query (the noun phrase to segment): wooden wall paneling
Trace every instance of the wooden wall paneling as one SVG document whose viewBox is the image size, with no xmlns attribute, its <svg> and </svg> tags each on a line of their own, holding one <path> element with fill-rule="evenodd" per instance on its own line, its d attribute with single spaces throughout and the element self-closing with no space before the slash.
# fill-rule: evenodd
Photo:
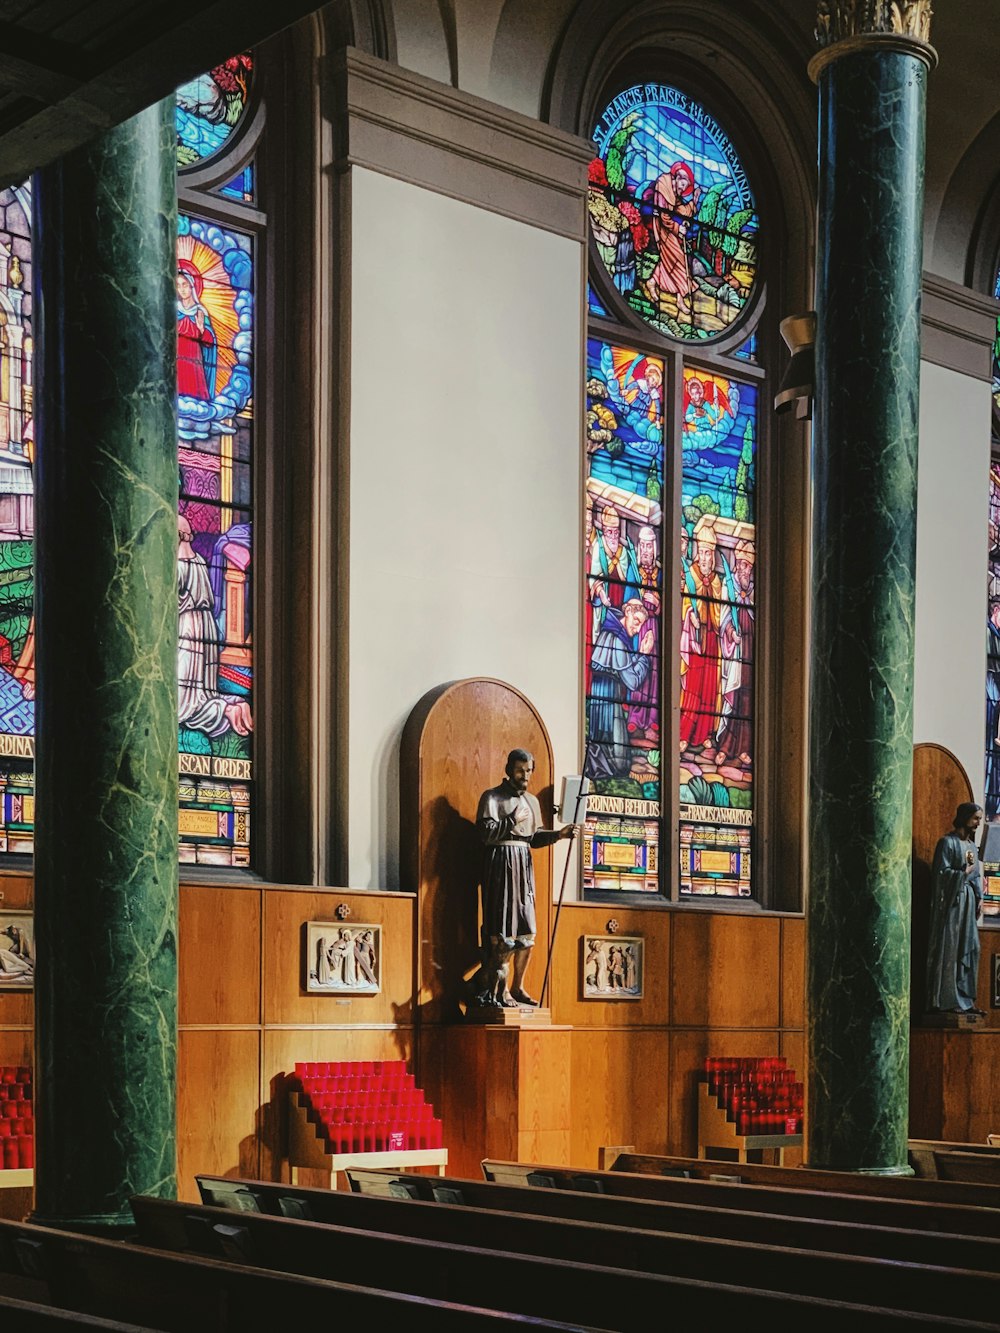
<svg viewBox="0 0 1000 1333">
<path fill-rule="evenodd" d="M 537 765 L 530 789 L 539 800 L 544 824 L 551 827 L 553 811 L 553 766 L 551 745 L 543 720 L 522 693 L 501 681 L 477 678 L 442 685 L 429 692 L 414 707 L 404 727 L 401 748 L 400 860 L 402 884 L 419 892 L 417 992 L 423 1022 L 457 1021 L 464 979 L 474 972 L 479 960 L 479 886 L 482 849 L 474 826 L 480 793 L 502 781 L 507 753 L 516 746 L 530 749 Z M 531 994 L 539 993 L 552 911 L 553 849 L 533 852 L 536 882 L 537 946 L 526 981 Z"/>
<path fill-rule="evenodd" d="M 777 1028 L 779 1020 L 780 919 L 775 917 L 690 913 L 673 913 L 672 930 L 671 1012 L 674 1026 L 738 1027 Z"/>
<path fill-rule="evenodd" d="M 993 996 L 992 989 L 993 963 L 994 956 L 1000 955 L 1000 933 L 995 928 L 979 930 L 981 950 L 977 989 L 977 1006 L 985 1012 L 986 1016 L 985 1024 L 988 1029 L 1000 1030 L 1000 1009 L 992 1007 Z"/>
<path fill-rule="evenodd" d="M 212 885 L 181 885 L 179 903 L 179 1024 L 258 1024 L 261 1020 L 260 986 L 261 916 L 261 890 Z"/>
<path fill-rule="evenodd" d="M 0 995 L 0 1029 L 11 1027 L 18 1028 L 33 1025 L 33 996 L 31 991 L 15 990 L 1 990 Z M 30 911 L 33 907 L 33 879 L 21 875 L 0 875 L 0 911 Z M 29 1031 L 28 1038 L 29 1056 L 27 1060 L 19 1059 L 17 1063 L 32 1063 L 31 1054 L 32 1038 Z"/>
<path fill-rule="evenodd" d="M 0 910 L 20 910 L 33 907 L 33 879 L 29 876 L 14 874 L 2 874 L 0 878 Z"/>
<path fill-rule="evenodd" d="M 0 1065 L 24 1065 L 33 1066 L 34 1061 L 33 1048 L 33 1030 L 30 1026 L 20 1027 L 7 1026 L 3 1010 L 4 1005 L 0 1004 Z M 13 996 L 2 996 L 0 1000 L 10 1000 Z"/>
<path fill-rule="evenodd" d="M 517 1054 L 517 1160 L 546 1162 L 555 1165 L 569 1165 L 571 1158 L 571 1134 L 572 1112 L 571 1082 L 572 1030 L 568 1027 L 555 1026 L 547 1028 L 523 1028 L 518 1031 Z"/>
<path fill-rule="evenodd" d="M 640 1152 L 662 1154 L 668 1151 L 668 1127 L 671 1035 L 665 1030 L 575 1029 L 572 1035 L 572 1116 L 571 1165 L 583 1168 L 597 1167 L 599 1148 L 613 1144 L 634 1144 Z"/>
<path fill-rule="evenodd" d="M 777 1031 L 749 1030 L 718 1031 L 672 1031 L 670 1042 L 670 1074 L 668 1082 L 668 1153 L 689 1156 L 697 1156 L 697 1084 L 707 1056 L 759 1057 L 779 1055 L 779 1036 Z"/>
<path fill-rule="evenodd" d="M 1000 1132 L 1000 1035 L 986 1031 L 947 1031 L 943 1033 L 943 1054 L 940 1077 L 943 1113 L 940 1137 L 948 1140 L 985 1143 L 987 1134 Z"/>
<path fill-rule="evenodd" d="M 673 915 L 659 910 L 629 909 L 611 905 L 564 904 L 555 941 L 549 996 L 554 1021 L 579 1026 L 618 1027 L 666 1025 L 669 1018 L 670 932 Z M 644 992 L 641 1000 L 582 1000 L 581 941 L 588 935 L 608 935 L 607 922 L 612 917 L 617 921 L 621 935 L 641 935 L 644 939 Z"/>
<path fill-rule="evenodd" d="M 195 1201 L 199 1198 L 194 1176 L 198 1172 L 237 1176 L 259 1176 L 259 1137 L 264 1110 L 260 1103 L 260 1029 L 229 1031 L 182 1030 L 179 1034 L 178 1063 L 178 1198 Z"/>
<path fill-rule="evenodd" d="M 784 1028 L 805 1028 L 805 919 L 788 917 L 781 920 L 780 1024 Z"/>
<path fill-rule="evenodd" d="M 0 990 L 0 1031 L 10 1028 L 32 1028 L 34 1019 L 33 991 L 29 990 L 12 990 Z M 28 1043 L 30 1048 L 32 1041 L 30 1029 L 28 1035 Z"/>
<path fill-rule="evenodd" d="M 287 1144 L 287 1076 L 294 1072 L 295 1063 L 304 1061 L 379 1060 L 405 1060 L 412 1070 L 414 1035 L 413 1028 L 387 1026 L 381 1027 L 344 1026 L 337 1028 L 303 1027 L 268 1027 L 263 1033 L 261 1144 L 261 1179 L 288 1181 Z"/>
<path fill-rule="evenodd" d="M 910 1028 L 909 1098 L 909 1137 L 939 1139 L 943 1137 L 944 1111 L 944 1092 L 942 1076 L 945 1031 L 941 1029 Z M 960 1033 L 963 1038 L 972 1034 Z"/>
<path fill-rule="evenodd" d="M 415 900 L 412 895 L 337 890 L 311 891 L 271 888 L 264 890 L 263 926 L 263 1003 L 265 1024 L 325 1025 L 413 1023 L 413 948 Z M 303 946 L 304 924 L 309 921 L 330 921 L 336 928 L 371 922 L 382 926 L 381 992 L 375 995 L 342 996 L 309 994 L 305 989 Z M 351 911 L 343 923 L 337 919 L 336 908 L 343 902 Z"/>
</svg>

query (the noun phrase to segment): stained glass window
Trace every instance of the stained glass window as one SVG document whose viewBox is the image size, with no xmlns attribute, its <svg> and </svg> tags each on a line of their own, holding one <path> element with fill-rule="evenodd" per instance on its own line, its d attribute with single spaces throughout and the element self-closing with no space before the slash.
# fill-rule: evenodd
<svg viewBox="0 0 1000 1333">
<path fill-rule="evenodd" d="M 584 889 L 594 894 L 627 891 L 688 899 L 753 897 L 755 864 L 757 479 L 761 400 L 758 329 L 749 307 L 756 280 L 757 211 L 747 177 L 725 132 L 706 109 L 678 90 L 659 84 L 634 85 L 615 97 L 599 119 L 590 171 L 591 262 L 605 269 L 632 314 L 621 318 L 587 285 L 591 326 L 586 367 L 584 614 L 585 774 L 593 781 L 582 851 Z M 745 315 L 735 349 L 713 355 L 712 342 Z M 747 363 L 734 374 L 732 357 Z"/>
<path fill-rule="evenodd" d="M 252 496 L 253 248 L 250 236 L 184 215 L 180 216 L 177 261 L 179 481 L 179 716 L 181 861 L 239 866 L 249 864 L 249 782 L 251 777 L 252 689 Z"/>
<path fill-rule="evenodd" d="M 750 362 L 756 362 L 758 359 L 758 337 L 755 330 L 740 346 L 736 348 L 732 354 L 736 358 Z"/>
<path fill-rule="evenodd" d="M 254 323 L 254 237 L 239 230 L 183 215 L 179 218 L 176 266 L 178 353 L 178 429 L 179 533 L 178 537 L 180 842 L 182 863 L 248 866 L 253 714 L 252 677 L 252 471 Z M 33 570 L 32 282 L 30 184 L 0 192 L 0 853 L 29 853 L 33 850 L 34 670 Z M 206 157 L 224 143 L 244 105 L 253 61 L 248 56 L 236 58 L 178 93 L 178 128 L 192 125 L 194 99 L 199 96 L 202 119 L 216 128 L 199 139 Z M 252 163 L 222 187 L 230 198 L 252 201 L 255 182 Z"/>
<path fill-rule="evenodd" d="M 596 292 L 592 284 L 588 282 L 588 309 L 590 314 L 602 317 L 608 317 L 608 312 Z"/>
<path fill-rule="evenodd" d="M 989 529 L 987 607 L 987 686 L 985 815 L 987 823 L 1000 814 L 1000 713 L 1000 460 L 991 462 L 989 485 Z"/>
<path fill-rule="evenodd" d="M 235 200 L 239 202 L 250 203 L 255 202 L 255 165 L 251 162 L 246 166 L 230 180 L 218 188 L 217 193 L 224 198 Z"/>
<path fill-rule="evenodd" d="M 997 407 L 1000 408 L 1000 318 L 998 318 L 993 351 L 993 362 L 992 385 L 994 401 Z M 1000 271 L 998 273 L 994 287 L 994 297 L 1000 300 Z"/>
<path fill-rule="evenodd" d="M 0 852 L 24 853 L 32 851 L 34 814 L 33 775 L 35 721 L 34 703 L 33 541 L 34 537 L 32 375 L 32 267 L 30 236 L 31 201 L 29 184 L 0 192 Z"/>
<path fill-rule="evenodd" d="M 642 84 L 625 89 L 608 105 L 593 134 L 596 154 L 590 165 L 588 207 L 597 254 L 632 310 L 657 332 L 684 341 L 708 340 L 725 332 L 746 309 L 754 287 L 757 264 L 758 212 L 745 172 L 728 136 L 704 107 L 674 87 L 657 84 Z"/>
<path fill-rule="evenodd" d="M 756 549 L 754 503 L 758 397 L 756 386 L 685 368 L 684 377 L 681 509 L 680 743 L 681 893 L 748 896 L 750 892 L 750 841 L 732 837 L 734 830 L 748 831 L 753 819 L 755 588 Z"/>
<path fill-rule="evenodd" d="M 585 888 L 659 891 L 660 747 L 660 650 L 663 622 L 661 581 L 664 400 L 664 368 L 662 360 L 598 339 L 588 340 L 587 359 L 585 570 L 588 603 L 585 621 L 586 742 L 584 772 L 594 782 L 583 849 Z"/>
<path fill-rule="evenodd" d="M 245 51 L 177 89 L 175 114 L 178 168 L 189 167 L 215 155 L 225 146 L 239 123 L 247 106 L 253 70 L 253 55 Z"/>
</svg>

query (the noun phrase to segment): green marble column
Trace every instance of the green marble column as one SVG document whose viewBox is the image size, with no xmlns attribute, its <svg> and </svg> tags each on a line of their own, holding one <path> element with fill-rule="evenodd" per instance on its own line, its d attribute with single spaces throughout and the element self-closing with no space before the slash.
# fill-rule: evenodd
<svg viewBox="0 0 1000 1333">
<path fill-rule="evenodd" d="M 869 34 L 829 45 L 812 63 L 819 87 L 820 188 L 818 233 L 814 493 L 807 1009 L 809 1054 L 806 1160 L 811 1167 L 891 1174 L 907 1173 L 912 757 L 912 700 L 925 96 L 930 47 L 901 36 Z"/>
<path fill-rule="evenodd" d="M 35 880 L 37 964 L 36 997 L 37 1166 L 35 1220 L 62 1227 L 114 1232 L 131 1224 L 128 1198 L 134 1193 L 175 1194 L 177 819 L 177 526 L 175 246 L 176 242 L 173 100 L 152 108 L 39 173 L 34 180 L 34 249 L 37 293 L 36 614 L 37 735 Z"/>
</svg>

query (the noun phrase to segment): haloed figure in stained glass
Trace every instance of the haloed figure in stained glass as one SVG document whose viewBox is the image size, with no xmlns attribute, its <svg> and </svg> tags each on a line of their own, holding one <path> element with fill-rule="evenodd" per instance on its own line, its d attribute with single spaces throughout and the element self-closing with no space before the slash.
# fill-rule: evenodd
<svg viewBox="0 0 1000 1333">
<path fill-rule="evenodd" d="M 217 343 L 211 317 L 202 302 L 203 278 L 196 265 L 186 258 L 178 258 L 176 276 L 178 336 L 177 370 L 179 394 L 210 401 L 215 393 L 217 359 Z"/>
<path fill-rule="evenodd" d="M 178 521 L 179 546 L 178 551 L 179 639 L 178 669 L 180 725 L 212 737 L 218 737 L 231 730 L 242 736 L 249 734 L 253 727 L 251 708 L 246 700 L 218 690 L 219 651 L 219 633 L 214 612 L 214 601 L 208 567 L 204 559 L 192 546 L 192 529 L 187 517 L 180 515 Z"/>
</svg>

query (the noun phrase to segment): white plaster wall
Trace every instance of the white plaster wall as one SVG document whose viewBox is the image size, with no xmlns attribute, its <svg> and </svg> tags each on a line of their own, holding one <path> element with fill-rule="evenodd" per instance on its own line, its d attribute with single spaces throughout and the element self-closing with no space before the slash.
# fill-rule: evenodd
<svg viewBox="0 0 1000 1333">
<path fill-rule="evenodd" d="M 921 389 L 917 551 L 916 656 L 914 687 L 914 742 L 936 742 L 951 750 L 965 767 L 977 802 L 983 801 L 984 767 L 987 542 L 991 401 L 990 385 L 924 361 L 921 372 Z"/>
<path fill-rule="evenodd" d="M 552 737 L 557 777 L 580 764 L 580 643 L 582 259 L 581 244 L 357 167 L 353 172 L 350 491 L 349 882 L 352 887 L 400 887 L 398 880 L 398 758 L 400 733 L 408 713 L 428 688 L 469 675 L 501 678 L 522 690 L 539 710 Z"/>
</svg>

